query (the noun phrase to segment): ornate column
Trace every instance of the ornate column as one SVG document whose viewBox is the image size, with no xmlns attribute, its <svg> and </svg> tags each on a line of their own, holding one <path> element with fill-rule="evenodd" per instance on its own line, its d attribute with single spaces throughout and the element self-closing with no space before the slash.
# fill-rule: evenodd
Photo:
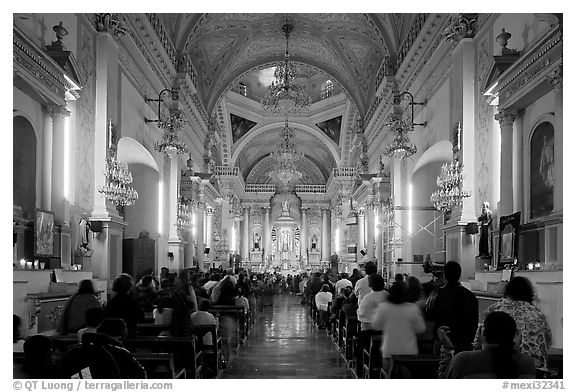
<svg viewBox="0 0 576 392">
<path fill-rule="evenodd" d="M 206 246 L 211 249 L 211 253 L 209 255 L 213 253 L 214 251 L 212 246 L 213 226 L 213 221 L 214 213 L 212 208 L 207 206 L 206 211 Z"/>
<path fill-rule="evenodd" d="M 51 116 L 53 123 L 52 158 L 51 201 L 51 208 L 54 212 L 55 216 L 55 223 L 63 225 L 68 225 L 69 215 L 67 204 L 64 193 L 65 183 L 65 169 L 64 165 L 65 157 L 65 120 L 71 113 L 63 106 L 56 106 L 51 109 Z"/>
<path fill-rule="evenodd" d="M 205 256 L 204 251 L 206 243 L 204 232 L 204 228 L 205 212 L 206 206 L 202 196 L 202 201 L 200 201 L 198 206 L 197 227 L 197 241 L 196 254 L 197 264 L 201 270 L 204 268 L 204 258 Z"/>
<path fill-rule="evenodd" d="M 500 109 L 498 113 L 493 117 L 500 123 L 501 135 L 501 162 L 500 185 L 500 202 L 499 215 L 504 216 L 513 213 L 513 141 L 513 127 L 515 116 L 509 109 Z"/>
<path fill-rule="evenodd" d="M 517 115 L 513 125 L 512 145 L 513 151 L 513 166 L 512 170 L 513 186 L 513 203 L 512 210 L 513 212 L 522 210 L 523 188 L 523 150 L 524 152 L 523 143 L 523 113 L 517 113 Z"/>
<path fill-rule="evenodd" d="M 109 102 L 109 93 L 108 83 L 112 80 L 113 72 L 112 67 L 116 64 L 118 48 L 111 33 L 106 28 L 97 34 L 96 57 L 95 94 L 95 125 L 94 148 L 94 205 L 92 213 L 92 218 L 101 218 L 105 219 L 109 218 L 109 213 L 107 209 L 105 196 L 98 191 L 105 185 L 105 178 L 104 173 L 107 155 L 108 146 L 107 142 L 108 132 L 108 119 L 110 116 L 108 104 Z"/>
<path fill-rule="evenodd" d="M 331 237 L 330 226 L 330 210 L 327 208 L 322 208 L 322 242 L 321 251 L 322 249 L 321 260 L 324 261 L 328 261 L 330 256 Z"/>
<path fill-rule="evenodd" d="M 264 213 L 264 223 L 263 244 L 264 252 L 263 257 L 265 258 L 271 255 L 272 247 L 271 230 L 272 232 L 271 223 L 271 207 L 263 207 Z"/>
<path fill-rule="evenodd" d="M 250 223 L 249 219 L 250 215 L 250 207 L 245 207 L 243 210 L 243 223 L 242 228 L 243 226 L 242 237 L 242 245 L 241 247 L 242 251 L 241 255 L 244 261 L 248 261 L 249 259 L 251 247 L 250 234 Z"/>
<path fill-rule="evenodd" d="M 307 208 L 301 207 L 301 233 L 300 240 L 300 256 L 303 261 L 305 266 L 307 263 L 307 253 L 309 240 L 308 239 L 308 229 Z"/>
<path fill-rule="evenodd" d="M 357 214 L 358 219 L 357 220 L 358 227 L 357 232 L 357 241 L 356 239 L 357 247 L 357 255 L 356 259 L 359 260 L 363 257 L 360 252 L 362 250 L 365 248 L 365 226 L 366 222 L 365 215 L 365 211 L 363 208 L 359 208 Z"/>
<path fill-rule="evenodd" d="M 178 199 L 178 179 L 179 175 L 178 164 L 178 155 L 174 152 L 170 152 L 168 155 L 170 161 L 169 178 L 169 190 L 168 194 L 169 200 L 168 202 L 169 206 L 169 241 L 178 241 L 180 240 L 177 228 Z"/>
<path fill-rule="evenodd" d="M 549 77 L 549 79 L 553 86 L 555 94 L 554 97 L 554 116 L 555 120 L 554 129 L 554 188 L 553 211 L 561 214 L 563 210 L 563 77 L 562 64 L 560 64 Z"/>
<path fill-rule="evenodd" d="M 43 130 L 43 148 L 42 155 L 43 159 L 42 164 L 42 202 L 41 204 L 43 209 L 50 210 L 52 209 L 51 203 L 52 181 L 52 159 L 53 137 L 53 122 L 51 116 L 51 111 L 48 107 L 43 114 L 44 119 Z"/>
</svg>

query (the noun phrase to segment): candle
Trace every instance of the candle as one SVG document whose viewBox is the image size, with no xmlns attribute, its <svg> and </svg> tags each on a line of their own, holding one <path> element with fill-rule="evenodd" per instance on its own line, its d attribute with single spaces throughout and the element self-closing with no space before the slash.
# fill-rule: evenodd
<svg viewBox="0 0 576 392">
<path fill-rule="evenodd" d="M 26 265 L 26 260 L 23 258 L 19 260 L 20 269 L 25 269 Z"/>
<path fill-rule="evenodd" d="M 109 125 L 108 130 L 109 136 L 108 134 L 109 140 L 109 148 L 111 148 L 112 144 L 112 126 L 111 119 L 109 119 Z"/>
<path fill-rule="evenodd" d="M 528 270 L 533 270 L 534 268 L 534 263 L 530 262 L 529 264 L 528 262 Z"/>
</svg>

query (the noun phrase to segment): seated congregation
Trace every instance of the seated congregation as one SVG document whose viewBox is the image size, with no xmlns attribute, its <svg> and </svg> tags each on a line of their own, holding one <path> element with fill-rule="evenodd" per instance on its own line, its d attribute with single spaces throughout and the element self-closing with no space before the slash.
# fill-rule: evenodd
<svg viewBox="0 0 576 392">
<path fill-rule="evenodd" d="M 387 288 L 383 277 L 378 274 L 376 263 L 368 262 L 365 266 L 366 277 L 356 269 L 350 278 L 344 272 L 335 277 L 328 274 L 314 273 L 312 277 L 303 276 L 304 283 L 294 289 L 302 298 L 302 304 L 310 306 L 310 315 L 319 328 L 327 332 L 358 378 L 545 378 L 562 377 L 561 360 L 550 361 L 551 331 L 545 316 L 535 305 L 537 300 L 531 282 L 524 277 L 514 276 L 507 284 L 502 298 L 494 302 L 483 314 L 479 314 L 478 300 L 475 294 L 459 283 L 461 272 L 460 264 L 452 261 L 445 263 L 443 272 L 435 274 L 431 280 L 422 284 L 417 277 L 398 274 Z"/>
<path fill-rule="evenodd" d="M 101 304 L 91 280 L 80 281 L 77 291 L 63 306 L 54 336 L 35 335 L 21 338 L 22 319 L 14 314 L 14 378 L 69 378 L 74 377 L 139 379 L 146 378 L 217 378 L 246 338 L 255 319 L 258 305 L 256 298 L 262 295 L 264 282 L 244 272 L 237 275 L 216 269 L 209 273 L 183 271 L 178 274 L 169 274 L 159 282 L 151 275 L 143 276 L 136 285 L 129 274 L 121 274 L 113 281 L 111 297 Z"/>
</svg>

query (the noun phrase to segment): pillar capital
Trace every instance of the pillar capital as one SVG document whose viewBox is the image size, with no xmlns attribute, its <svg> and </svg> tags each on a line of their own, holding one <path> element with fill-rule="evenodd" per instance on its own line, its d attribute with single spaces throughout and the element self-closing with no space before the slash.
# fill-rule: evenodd
<svg viewBox="0 0 576 392">
<path fill-rule="evenodd" d="M 69 110 L 68 111 L 64 105 L 57 105 L 53 106 L 49 106 L 48 108 L 48 112 L 53 120 L 55 120 L 65 118 L 70 116 L 71 112 Z"/>
<path fill-rule="evenodd" d="M 511 126 L 516 118 L 515 114 L 512 110 L 504 108 L 505 109 L 501 109 L 494 115 L 494 119 L 499 122 L 501 126 L 503 125 L 507 125 Z"/>
</svg>

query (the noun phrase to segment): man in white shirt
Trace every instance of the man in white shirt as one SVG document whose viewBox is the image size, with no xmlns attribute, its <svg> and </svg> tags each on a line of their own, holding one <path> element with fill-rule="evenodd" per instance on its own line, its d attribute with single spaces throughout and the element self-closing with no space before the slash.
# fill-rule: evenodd
<svg viewBox="0 0 576 392">
<path fill-rule="evenodd" d="M 359 305 L 357 312 L 358 320 L 361 324 L 361 330 L 364 331 L 371 329 L 371 325 L 377 309 L 379 305 L 387 300 L 388 294 L 384 289 L 384 278 L 377 274 L 371 274 L 368 278 L 370 287 L 372 291 L 365 295 Z"/>
<path fill-rule="evenodd" d="M 348 280 L 348 274 L 346 273 L 342 273 L 340 274 L 341 278 L 335 283 L 335 297 L 337 298 L 342 296 L 341 291 L 343 289 L 346 287 L 353 287 L 353 286 L 350 280 Z"/>
<path fill-rule="evenodd" d="M 373 290 L 369 286 L 368 280 L 369 276 L 377 273 L 377 266 L 375 262 L 370 261 L 366 263 L 365 268 L 366 276 L 358 280 L 354 288 L 354 293 L 358 299 L 358 304 L 361 304 L 363 297 L 367 294 Z"/>
<path fill-rule="evenodd" d="M 328 308 L 329 304 L 332 300 L 332 294 L 330 291 L 330 286 L 325 283 L 322 287 L 321 291 L 316 294 L 315 299 L 316 307 L 319 312 L 320 320 L 319 329 L 326 329 L 326 323 L 328 319 Z"/>
</svg>

